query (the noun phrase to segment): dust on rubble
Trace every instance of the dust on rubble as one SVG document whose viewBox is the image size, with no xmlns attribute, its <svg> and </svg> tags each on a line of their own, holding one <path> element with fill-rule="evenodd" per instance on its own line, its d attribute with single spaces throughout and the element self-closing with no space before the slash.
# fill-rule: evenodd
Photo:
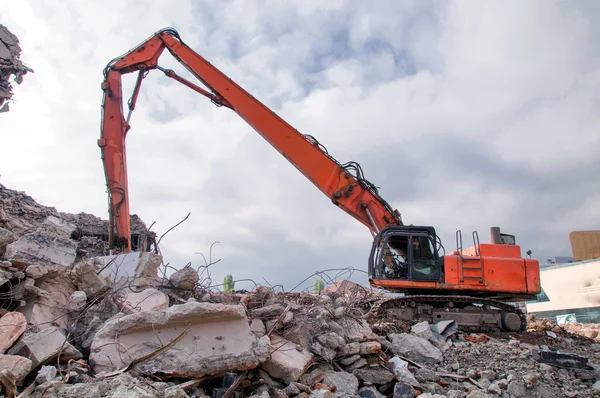
<svg viewBox="0 0 600 398">
<path fill-rule="evenodd" d="M 89 214 L 67 214 L 39 204 L 26 194 L 0 187 L 0 387 L 4 397 L 113 397 L 279 397 L 571 397 L 600 395 L 600 341 L 595 325 L 557 325 L 531 316 L 527 333 L 472 334 L 460 332 L 454 322 L 402 324 L 388 319 L 376 319 L 371 313 L 374 304 L 386 295 L 344 280 L 332 283 L 319 294 L 282 292 L 259 284 L 253 291 L 222 292 L 206 284 L 206 272 L 186 265 L 166 278 L 160 254 L 149 252 L 108 255 L 105 245 L 107 222 Z M 153 236 L 138 218 L 136 228 L 140 236 Z"/>
<path fill-rule="evenodd" d="M 9 111 L 9 107 L 8 103 L 13 97 L 12 85 L 10 80 L 11 76 L 16 84 L 21 84 L 23 80 L 23 76 L 30 72 L 34 71 L 22 63 L 20 58 L 21 52 L 18 38 L 5 26 L 0 23 L 0 113 Z"/>
</svg>

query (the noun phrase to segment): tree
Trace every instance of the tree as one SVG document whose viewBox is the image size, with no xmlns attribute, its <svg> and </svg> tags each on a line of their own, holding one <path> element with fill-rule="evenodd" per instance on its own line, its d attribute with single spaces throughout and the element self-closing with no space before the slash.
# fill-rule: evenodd
<svg viewBox="0 0 600 398">
<path fill-rule="evenodd" d="M 232 275 L 226 275 L 223 282 L 223 290 L 227 292 L 233 292 L 234 290 L 235 283 L 234 283 Z"/>
<path fill-rule="evenodd" d="M 313 284 L 313 292 L 318 294 L 319 293 L 324 289 L 324 283 L 322 279 L 316 279 Z"/>
</svg>

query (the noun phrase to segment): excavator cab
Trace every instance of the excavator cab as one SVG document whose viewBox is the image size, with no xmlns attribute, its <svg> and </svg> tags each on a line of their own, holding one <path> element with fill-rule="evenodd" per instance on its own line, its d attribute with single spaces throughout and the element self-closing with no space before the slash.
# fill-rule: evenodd
<svg viewBox="0 0 600 398">
<path fill-rule="evenodd" d="M 369 259 L 369 274 L 371 279 L 384 280 L 388 279 L 421 282 L 440 282 L 443 258 L 439 254 L 440 245 L 434 228 L 429 226 L 414 226 L 390 226 L 383 229 L 375 236 Z"/>
</svg>

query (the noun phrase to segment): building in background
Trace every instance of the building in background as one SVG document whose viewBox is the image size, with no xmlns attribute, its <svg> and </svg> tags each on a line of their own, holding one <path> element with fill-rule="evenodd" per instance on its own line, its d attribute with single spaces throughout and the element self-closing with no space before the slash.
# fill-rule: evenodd
<svg viewBox="0 0 600 398">
<path fill-rule="evenodd" d="M 535 301 L 527 302 L 525 306 L 528 313 L 533 313 L 540 317 L 549 318 L 556 322 L 600 323 L 600 231 L 574 231 L 569 234 L 574 257 L 557 257 L 547 260 L 546 264 L 540 264 L 540 277 L 542 290 Z"/>
</svg>

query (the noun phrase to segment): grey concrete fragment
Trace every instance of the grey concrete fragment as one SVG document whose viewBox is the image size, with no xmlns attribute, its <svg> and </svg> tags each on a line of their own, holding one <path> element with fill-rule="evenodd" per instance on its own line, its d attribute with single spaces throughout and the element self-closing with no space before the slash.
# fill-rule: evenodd
<svg viewBox="0 0 600 398">
<path fill-rule="evenodd" d="M 36 279 L 40 279 L 49 273 L 46 267 L 40 264 L 32 264 L 27 267 L 25 271 L 26 276 L 30 278 Z"/>
<path fill-rule="evenodd" d="M 156 287 L 158 284 L 157 275 L 157 271 L 162 262 L 162 256 L 151 252 L 130 252 L 117 255 L 97 257 L 95 259 L 99 261 L 101 270 L 100 275 L 106 277 L 112 284 L 112 288 L 116 290 L 128 287 L 139 288 Z"/>
<path fill-rule="evenodd" d="M 360 359 L 353 363 L 345 369 L 347 370 L 345 371 L 352 373 L 355 369 L 359 369 L 365 367 L 367 364 L 368 366 L 368 361 L 364 358 L 360 358 Z"/>
<path fill-rule="evenodd" d="M 186 267 L 179 270 L 172 274 L 169 278 L 169 280 L 173 286 L 179 289 L 192 289 L 199 280 L 199 276 L 197 272 L 194 268 L 190 267 Z"/>
<path fill-rule="evenodd" d="M 347 356 L 359 354 L 360 350 L 360 344 L 357 342 L 353 342 L 345 345 L 339 348 L 338 352 L 338 356 L 342 357 Z"/>
<path fill-rule="evenodd" d="M 372 368 L 365 368 L 357 369 L 352 372 L 358 379 L 366 383 L 381 385 L 391 382 L 394 378 L 393 373 L 387 369 L 382 367 L 376 367 Z"/>
<path fill-rule="evenodd" d="M 91 258 L 82 262 L 78 262 L 72 270 L 72 274 L 75 275 L 75 282 L 79 290 L 85 291 L 89 298 L 93 298 L 97 297 L 109 291 L 111 286 L 111 281 L 107 276 L 98 274 L 104 265 L 102 261 L 97 258 Z"/>
<path fill-rule="evenodd" d="M 278 304 L 275 304 L 263 307 L 252 310 L 252 316 L 257 318 L 264 319 L 269 319 L 278 317 L 282 314 L 285 309 L 284 305 Z"/>
<path fill-rule="evenodd" d="M 162 311 L 169 307 L 169 297 L 164 293 L 155 288 L 147 288 L 140 292 L 127 292 L 124 298 L 123 308 L 124 312 L 129 313 L 137 312 L 138 311 L 145 312 Z"/>
<path fill-rule="evenodd" d="M 311 351 L 316 354 L 320 356 L 324 359 L 328 361 L 329 361 L 333 360 L 336 356 L 336 351 L 321 344 L 317 341 L 316 341 L 311 344 Z"/>
<path fill-rule="evenodd" d="M 353 355 L 342 359 L 339 361 L 341 365 L 346 366 L 348 366 L 354 363 L 360 359 L 362 357 L 359 355 Z"/>
<path fill-rule="evenodd" d="M 259 366 L 273 377 L 283 381 L 287 384 L 297 381 L 306 370 L 313 359 L 313 355 L 308 351 L 303 349 L 298 350 L 296 344 L 277 335 L 272 335 L 270 341 L 272 349 L 271 350 L 271 358 Z"/>
<path fill-rule="evenodd" d="M 340 336 L 334 332 L 329 332 L 318 335 L 316 338 L 318 342 L 327 347 L 332 349 L 336 349 L 345 344 L 345 340 Z"/>
<path fill-rule="evenodd" d="M 343 372 L 329 371 L 325 371 L 325 377 L 323 383 L 331 387 L 333 386 L 336 387 L 336 393 L 341 393 L 345 395 L 345 396 L 357 394 L 359 383 L 357 377 L 351 373 Z"/>
<path fill-rule="evenodd" d="M 399 334 L 390 334 L 388 337 L 392 340 L 392 345 L 391 349 L 394 354 L 403 356 L 413 360 L 418 363 L 425 364 L 436 364 L 441 362 L 443 358 L 442 352 L 436 347 L 426 340 L 410 334 L 401 333 Z"/>
<path fill-rule="evenodd" d="M 40 365 L 49 363 L 56 360 L 60 353 L 61 361 L 67 361 L 70 359 L 78 359 L 82 358 L 82 354 L 67 341 L 66 337 L 60 329 L 56 327 L 49 327 L 39 332 L 26 335 L 11 348 L 7 353 L 11 355 L 19 355 L 28 358 L 32 361 L 32 369 Z"/>
<path fill-rule="evenodd" d="M 42 366 L 38 371 L 35 380 L 38 384 L 42 384 L 51 381 L 55 379 L 57 375 L 57 371 L 56 367 L 52 366 Z"/>
<path fill-rule="evenodd" d="M 128 315 L 117 315 L 105 323 L 96 333 L 92 342 L 90 360 L 94 362 L 96 373 L 110 372 L 123 367 L 131 361 L 152 353 L 179 336 L 189 324 L 189 330 L 178 343 L 165 352 L 138 365 L 140 369 L 150 374 L 179 375 L 183 377 L 198 377 L 215 374 L 226 371 L 240 371 L 255 368 L 270 357 L 270 343 L 268 337 L 258 338 L 251 332 L 243 305 L 230 305 L 207 303 L 189 302 L 181 305 L 175 305 L 164 310 L 150 313 L 141 312 Z"/>
<path fill-rule="evenodd" d="M 254 319 L 253 319 L 250 325 L 250 327 L 252 331 L 256 336 L 261 337 L 265 335 L 266 333 L 266 329 L 264 324 L 261 319 L 256 318 Z"/>
<path fill-rule="evenodd" d="M 76 252 L 77 244 L 67 236 L 61 234 L 54 231 L 55 224 L 51 221 L 46 225 L 41 227 L 35 232 L 30 233 L 7 245 L 4 256 L 11 261 L 14 265 L 25 267 L 32 264 L 43 264 L 50 270 L 57 272 L 63 271 L 72 265 L 76 257 Z M 59 225 L 56 229 L 61 230 Z"/>
</svg>

